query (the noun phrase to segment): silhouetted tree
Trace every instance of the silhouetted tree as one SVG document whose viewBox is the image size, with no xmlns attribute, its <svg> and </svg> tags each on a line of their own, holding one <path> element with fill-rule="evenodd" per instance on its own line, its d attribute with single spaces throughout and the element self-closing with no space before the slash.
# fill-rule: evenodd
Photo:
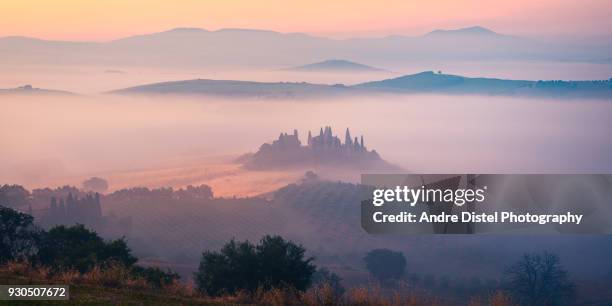
<svg viewBox="0 0 612 306">
<path fill-rule="evenodd" d="M 400 252 L 394 251 L 387 249 L 374 249 L 367 254 L 364 258 L 368 271 L 376 278 L 381 281 L 385 281 L 393 279 L 399 279 L 404 273 L 406 266 L 406 261 L 404 255 Z"/>
<path fill-rule="evenodd" d="M 574 285 L 569 279 L 567 271 L 560 264 L 559 256 L 551 253 L 545 252 L 541 254 L 525 254 L 519 261 L 508 268 L 506 272 L 508 289 L 514 298 L 516 302 L 522 305 L 556 305 L 571 304 L 571 299 L 574 293 Z"/>
<path fill-rule="evenodd" d="M 285 241 L 281 236 L 264 236 L 258 245 L 254 245 L 247 241 L 242 242 L 230 241 L 218 252 L 207 251 L 203 253 L 198 272 L 194 276 L 199 290 L 210 295 L 219 295 L 225 293 L 231 294 L 241 289 L 253 291 L 260 287 L 265 289 L 282 286 L 290 286 L 303 291 L 310 285 L 312 276 L 316 267 L 311 263 L 314 258 L 305 258 L 305 250 L 301 245 L 297 245 L 290 241 Z"/>
<path fill-rule="evenodd" d="M 0 263 L 4 263 L 11 260 L 19 260 L 26 259 L 35 254 L 41 231 L 37 227 L 33 225 L 33 217 L 29 215 L 19 212 L 7 207 L 0 206 Z"/>
<path fill-rule="evenodd" d="M 213 252 L 207 251 L 203 253 L 198 272 L 196 273 L 195 278 L 198 287 L 201 291 L 211 295 L 219 295 L 223 293 L 235 293 L 238 289 L 255 290 L 258 285 L 258 277 L 257 279 L 258 266 L 257 257 L 254 245 L 247 241 L 243 242 L 238 242 L 231 240 L 222 248 L 220 252 Z"/>
<path fill-rule="evenodd" d="M 2 185 L 0 188 L 0 205 L 7 207 L 14 207 L 12 208 L 20 207 L 24 207 L 30 204 L 30 192 L 22 186 L 18 185 Z"/>
<path fill-rule="evenodd" d="M 189 185 L 184 189 L 180 189 L 174 192 L 176 196 L 180 199 L 196 199 L 209 200 L 213 198 L 213 192 L 211 187 L 207 185 L 203 185 L 195 186 Z"/>
<path fill-rule="evenodd" d="M 82 182 L 82 186 L 84 190 L 97 192 L 102 193 L 106 192 L 108 189 L 108 183 L 105 179 L 97 177 L 92 177 Z"/>
<path fill-rule="evenodd" d="M 123 239 L 105 241 L 95 232 L 89 230 L 79 224 L 74 226 L 68 227 L 62 225 L 52 228 L 43 238 L 40 245 L 38 256 L 41 263 L 58 270 L 75 268 L 81 272 L 89 271 L 94 265 L 107 265 L 113 263 L 121 264 L 129 267 L 133 265 L 137 259 L 132 254 L 126 243 Z"/>
</svg>

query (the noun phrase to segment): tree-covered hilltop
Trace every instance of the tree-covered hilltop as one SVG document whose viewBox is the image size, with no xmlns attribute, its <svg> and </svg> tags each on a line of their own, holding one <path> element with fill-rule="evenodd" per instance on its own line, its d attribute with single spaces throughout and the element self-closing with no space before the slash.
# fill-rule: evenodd
<svg viewBox="0 0 612 306">
<path fill-rule="evenodd" d="M 256 153 L 242 156 L 239 160 L 247 169 L 257 170 L 303 168 L 311 169 L 324 168 L 339 168 L 366 171 L 371 170 L 382 171 L 396 170 L 400 168 L 383 160 L 377 152 L 366 147 L 363 136 L 352 138 L 348 127 L 345 132 L 344 143 L 339 136 L 334 135 L 331 127 L 320 128 L 319 134 L 313 134 L 308 130 L 307 142 L 303 144 L 296 129 L 293 134 L 283 133 L 275 140 L 270 143 L 264 143 Z"/>
</svg>

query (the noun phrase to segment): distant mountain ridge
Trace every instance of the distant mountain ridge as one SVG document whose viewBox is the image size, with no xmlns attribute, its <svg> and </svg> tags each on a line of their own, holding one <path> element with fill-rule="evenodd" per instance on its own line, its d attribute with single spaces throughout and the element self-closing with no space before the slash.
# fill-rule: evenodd
<svg viewBox="0 0 612 306">
<path fill-rule="evenodd" d="M 287 82 L 262 82 L 219 80 L 192 80 L 156 83 L 117 90 L 108 93 L 119 94 L 143 94 L 148 95 L 171 94 L 205 95 L 233 97 L 268 98 L 285 98 L 322 97 L 355 94 L 382 93 L 430 93 L 453 94 L 500 95 L 514 95 L 565 98 L 601 98 L 608 99 L 612 98 L 612 80 L 578 81 L 545 81 L 511 80 L 491 78 L 473 78 L 427 71 L 420 73 L 382 80 L 363 83 L 351 86 Z"/>
<path fill-rule="evenodd" d="M 503 34 L 478 26 L 454 30 L 436 30 L 421 36 L 393 36 L 374 38 L 335 39 L 314 36 L 302 33 L 289 33 L 252 29 L 222 29 L 213 31 L 197 28 L 177 28 L 166 31 L 132 36 L 105 42 L 56 41 L 14 36 L 0 38 L 0 65 L 52 64 L 73 65 L 94 64 L 152 66 L 180 68 L 187 67 L 191 68 L 222 67 L 278 69 L 299 65 L 305 62 L 315 62 L 321 59 L 338 59 L 349 58 L 355 62 L 378 63 L 384 60 L 386 65 L 411 63 L 417 60 L 446 61 L 481 60 L 529 60 L 556 61 L 565 60 L 594 62 L 608 59 L 612 46 L 599 44 L 587 45 L 583 42 L 562 44 L 541 42 Z"/>
<path fill-rule="evenodd" d="M 430 32 L 424 35 L 425 36 L 451 35 L 479 35 L 502 36 L 507 36 L 505 35 L 499 34 L 489 29 L 479 26 L 474 26 L 470 27 L 449 30 L 443 29 L 438 29 Z"/>
<path fill-rule="evenodd" d="M 336 59 L 331 59 L 323 61 L 305 65 L 289 68 L 284 70 L 294 71 L 313 72 L 382 72 L 386 70 L 350 61 L 346 60 Z"/>
</svg>

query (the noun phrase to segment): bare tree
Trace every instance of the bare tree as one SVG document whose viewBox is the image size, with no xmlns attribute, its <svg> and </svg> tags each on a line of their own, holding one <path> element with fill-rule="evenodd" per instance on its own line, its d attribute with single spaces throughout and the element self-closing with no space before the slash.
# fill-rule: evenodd
<svg viewBox="0 0 612 306">
<path fill-rule="evenodd" d="M 508 268 L 506 272 L 507 280 L 507 287 L 516 302 L 522 305 L 559 305 L 570 304 L 574 294 L 575 285 L 569 280 L 567 271 L 562 267 L 558 256 L 548 252 L 543 253 L 525 254 L 519 261 Z"/>
</svg>

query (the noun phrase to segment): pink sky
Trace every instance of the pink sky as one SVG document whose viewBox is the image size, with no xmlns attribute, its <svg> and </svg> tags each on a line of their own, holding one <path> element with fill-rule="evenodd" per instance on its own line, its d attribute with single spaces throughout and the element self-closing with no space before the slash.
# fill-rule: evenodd
<svg viewBox="0 0 612 306">
<path fill-rule="evenodd" d="M 336 37 L 363 36 L 379 36 L 393 34 L 417 35 L 439 28 L 457 28 L 475 25 L 480 25 L 502 33 L 530 36 L 569 37 L 587 37 L 608 36 L 612 21 L 609 15 L 612 10 L 612 0 L 586 0 L 582 1 L 554 0 L 527 1 L 523 0 L 501 1 L 394 0 L 372 1 L 350 0 L 331 1 L 327 0 L 301 0 L 287 1 L 271 0 L 245 1 L 227 0 L 180 0 L 170 1 L 148 0 L 108 0 L 104 1 L 76 0 L 37 1 L 33 0 L 5 0 L 0 3 L 0 36 L 19 35 L 53 39 L 105 41 L 132 35 L 161 31 L 176 27 L 199 27 L 213 30 L 221 28 L 249 28 L 266 29 L 284 32 L 301 32 Z"/>
</svg>

